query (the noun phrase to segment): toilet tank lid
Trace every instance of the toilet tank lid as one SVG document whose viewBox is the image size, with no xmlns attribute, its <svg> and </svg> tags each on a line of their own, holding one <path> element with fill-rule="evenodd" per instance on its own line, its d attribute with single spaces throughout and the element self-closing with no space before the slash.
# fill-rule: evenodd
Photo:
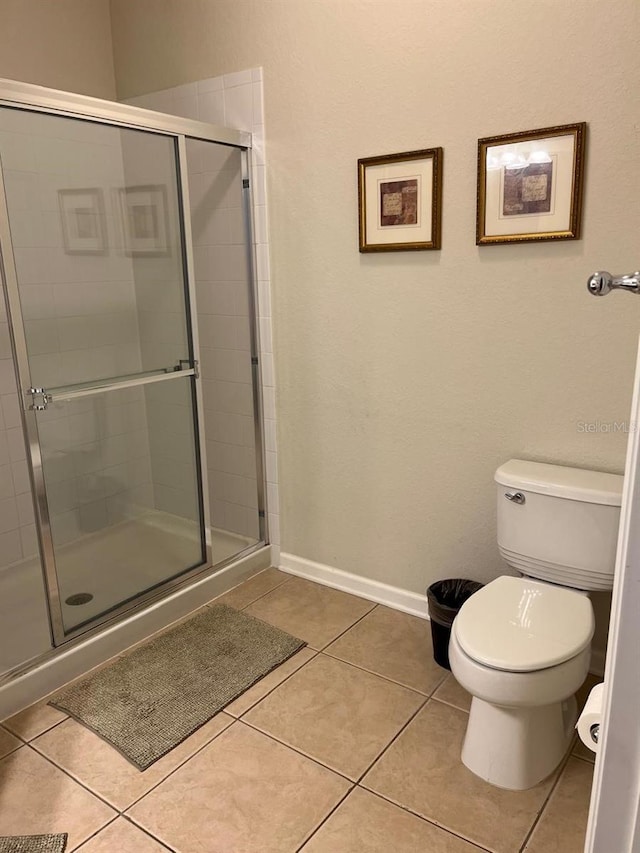
<svg viewBox="0 0 640 853">
<path fill-rule="evenodd" d="M 621 506 L 623 476 L 615 474 L 564 466 L 512 459 L 499 467 L 495 474 L 495 482 L 504 487 L 559 497 L 579 501 L 604 505 Z"/>
</svg>

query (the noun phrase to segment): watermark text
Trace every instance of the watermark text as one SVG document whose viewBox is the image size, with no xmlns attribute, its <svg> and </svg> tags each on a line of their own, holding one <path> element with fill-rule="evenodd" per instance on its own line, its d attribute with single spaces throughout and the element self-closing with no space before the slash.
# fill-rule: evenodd
<svg viewBox="0 0 640 853">
<path fill-rule="evenodd" d="M 597 420 L 595 421 L 579 421 L 577 424 L 577 432 L 592 434 L 596 433 L 600 434 L 605 433 L 621 433 L 626 434 L 638 432 L 639 424 L 634 421 L 603 421 Z"/>
</svg>

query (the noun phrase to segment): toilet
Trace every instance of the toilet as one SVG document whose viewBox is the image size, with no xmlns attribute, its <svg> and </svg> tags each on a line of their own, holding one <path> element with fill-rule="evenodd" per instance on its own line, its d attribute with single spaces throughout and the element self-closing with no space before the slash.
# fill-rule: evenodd
<svg viewBox="0 0 640 853">
<path fill-rule="evenodd" d="M 499 551 L 509 567 L 521 576 L 503 575 L 487 584 L 464 603 L 453 623 L 449 651 L 451 670 L 457 681 L 473 696 L 462 752 L 462 761 L 470 771 L 495 786 L 516 791 L 530 788 L 551 774 L 564 757 L 573 737 L 577 714 L 575 693 L 588 674 L 594 619 L 589 591 L 612 589 L 623 476 L 514 459 L 499 467 L 494 477 L 497 485 L 497 536 Z"/>
</svg>

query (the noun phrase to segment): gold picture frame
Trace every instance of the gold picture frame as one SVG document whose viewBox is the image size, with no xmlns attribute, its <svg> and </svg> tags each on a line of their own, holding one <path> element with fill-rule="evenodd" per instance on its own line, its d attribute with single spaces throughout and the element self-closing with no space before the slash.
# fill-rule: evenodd
<svg viewBox="0 0 640 853">
<path fill-rule="evenodd" d="M 443 149 L 438 147 L 381 156 L 358 159 L 359 241 L 360 253 L 400 251 L 435 250 L 441 248 L 441 224 Z"/>
<path fill-rule="evenodd" d="M 586 123 L 582 122 L 478 139 L 478 167 L 476 245 L 488 245 L 520 242 L 576 239 L 580 237 L 586 149 Z"/>
</svg>

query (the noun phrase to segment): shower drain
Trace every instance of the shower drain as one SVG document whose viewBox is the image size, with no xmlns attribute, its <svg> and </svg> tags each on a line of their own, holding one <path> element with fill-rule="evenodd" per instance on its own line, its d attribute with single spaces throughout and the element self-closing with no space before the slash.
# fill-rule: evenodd
<svg viewBox="0 0 640 853">
<path fill-rule="evenodd" d="M 85 604 L 89 602 L 93 599 L 93 595 L 89 593 L 84 592 L 71 595 L 65 601 L 66 605 L 76 606 Z"/>
</svg>

